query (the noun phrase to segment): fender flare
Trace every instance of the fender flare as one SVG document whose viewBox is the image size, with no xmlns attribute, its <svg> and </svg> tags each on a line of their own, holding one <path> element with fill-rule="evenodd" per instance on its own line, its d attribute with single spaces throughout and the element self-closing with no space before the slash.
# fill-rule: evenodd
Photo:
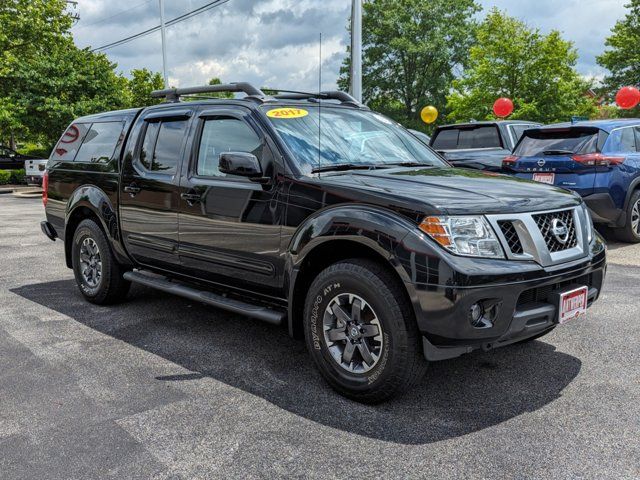
<svg viewBox="0 0 640 480">
<path fill-rule="evenodd" d="M 307 257 L 318 247 L 332 241 L 348 241 L 368 247 L 387 261 L 389 266 L 396 272 L 407 291 L 416 315 L 420 304 L 409 274 L 396 257 L 396 250 L 403 247 L 403 241 L 417 226 L 407 218 L 402 217 L 396 213 L 382 208 L 365 205 L 344 204 L 329 207 L 314 213 L 299 226 L 289 242 L 285 263 L 285 281 L 288 297 L 288 323 L 289 333 L 295 337 L 294 329 L 296 310 L 295 306 L 301 300 L 294 298 L 300 270 Z"/>
<path fill-rule="evenodd" d="M 69 245 L 70 246 L 73 238 L 66 231 L 71 219 L 79 208 L 86 208 L 92 212 L 98 219 L 108 239 L 114 254 L 119 263 L 129 265 L 131 262 L 122 245 L 120 238 L 120 232 L 117 212 L 107 194 L 101 189 L 93 185 L 82 185 L 75 190 L 71 195 L 67 203 L 65 214 L 65 253 L 67 257 L 67 266 L 71 265 Z"/>
</svg>

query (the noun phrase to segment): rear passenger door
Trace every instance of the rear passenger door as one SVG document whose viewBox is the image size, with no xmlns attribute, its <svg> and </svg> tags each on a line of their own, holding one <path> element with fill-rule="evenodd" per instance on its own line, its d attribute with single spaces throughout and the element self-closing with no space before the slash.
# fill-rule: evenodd
<svg viewBox="0 0 640 480">
<path fill-rule="evenodd" d="M 281 201 L 280 185 L 275 178 L 282 167 L 274 155 L 275 149 L 247 109 L 236 106 L 203 107 L 194 126 L 193 145 L 190 162 L 182 170 L 179 229 L 180 233 L 180 251 L 183 267 L 192 275 L 204 280 L 239 286 L 251 283 L 259 290 L 270 291 L 280 286 L 284 262 L 280 254 L 280 234 L 284 205 Z M 244 177 L 225 174 L 219 171 L 219 156 L 225 152 L 251 153 L 257 157 L 261 165 L 264 178 L 260 183 Z"/>
<path fill-rule="evenodd" d="M 178 181 L 193 110 L 188 108 L 178 110 L 174 109 L 152 110 L 140 118 L 131 137 L 136 143 L 129 148 L 124 160 L 120 185 L 120 214 L 123 237 L 128 252 L 139 264 L 175 271 L 179 269 L 178 240 L 178 214 L 179 202 Z"/>
</svg>

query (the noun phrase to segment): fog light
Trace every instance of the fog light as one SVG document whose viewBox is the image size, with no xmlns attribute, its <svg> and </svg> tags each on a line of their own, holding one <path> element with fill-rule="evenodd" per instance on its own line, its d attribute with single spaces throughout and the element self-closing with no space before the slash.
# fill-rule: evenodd
<svg viewBox="0 0 640 480">
<path fill-rule="evenodd" d="M 493 320 L 495 317 L 495 305 L 493 304 L 486 305 L 482 302 L 477 302 L 470 307 L 469 314 L 469 321 L 474 328 L 484 329 L 493 327 Z"/>
</svg>

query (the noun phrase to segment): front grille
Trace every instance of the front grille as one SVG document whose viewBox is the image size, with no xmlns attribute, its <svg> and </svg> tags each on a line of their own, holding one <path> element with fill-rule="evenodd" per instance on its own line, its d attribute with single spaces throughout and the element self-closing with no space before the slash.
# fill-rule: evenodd
<svg viewBox="0 0 640 480">
<path fill-rule="evenodd" d="M 520 239 L 514 225 L 512 221 L 499 221 L 498 224 L 507 242 L 509 248 L 513 254 L 523 254 L 523 247 Z"/>
<path fill-rule="evenodd" d="M 543 236 L 546 244 L 551 253 L 560 251 L 575 247 L 577 244 L 577 239 L 576 230 L 573 217 L 573 210 L 564 210 L 564 211 L 541 214 L 532 216 Z M 557 225 L 563 225 L 567 228 L 566 241 L 563 241 L 562 235 L 557 235 L 553 232 L 554 220 L 558 220 Z"/>
<path fill-rule="evenodd" d="M 573 284 L 592 286 L 592 277 L 590 273 L 577 278 L 553 284 L 529 289 L 522 292 L 517 301 L 517 307 L 530 303 L 541 302 L 545 303 L 549 301 L 549 297 L 551 293 Z"/>
</svg>

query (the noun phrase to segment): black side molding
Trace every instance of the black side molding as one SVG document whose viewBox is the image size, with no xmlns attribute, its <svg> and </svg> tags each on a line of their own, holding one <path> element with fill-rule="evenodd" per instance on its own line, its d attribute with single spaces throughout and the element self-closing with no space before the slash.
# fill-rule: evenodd
<svg viewBox="0 0 640 480">
<path fill-rule="evenodd" d="M 247 303 L 238 300 L 232 299 L 204 290 L 202 290 L 174 282 L 167 278 L 157 275 L 144 273 L 139 271 L 129 271 L 124 274 L 124 278 L 129 281 L 142 284 L 149 287 L 197 301 L 250 317 L 265 321 L 271 324 L 278 325 L 282 325 L 286 317 L 286 312 L 268 308 L 264 306 Z"/>
<path fill-rule="evenodd" d="M 41 221 L 40 225 L 42 231 L 50 240 L 55 241 L 58 237 L 57 233 L 53 227 L 49 222 L 45 221 Z"/>
</svg>

